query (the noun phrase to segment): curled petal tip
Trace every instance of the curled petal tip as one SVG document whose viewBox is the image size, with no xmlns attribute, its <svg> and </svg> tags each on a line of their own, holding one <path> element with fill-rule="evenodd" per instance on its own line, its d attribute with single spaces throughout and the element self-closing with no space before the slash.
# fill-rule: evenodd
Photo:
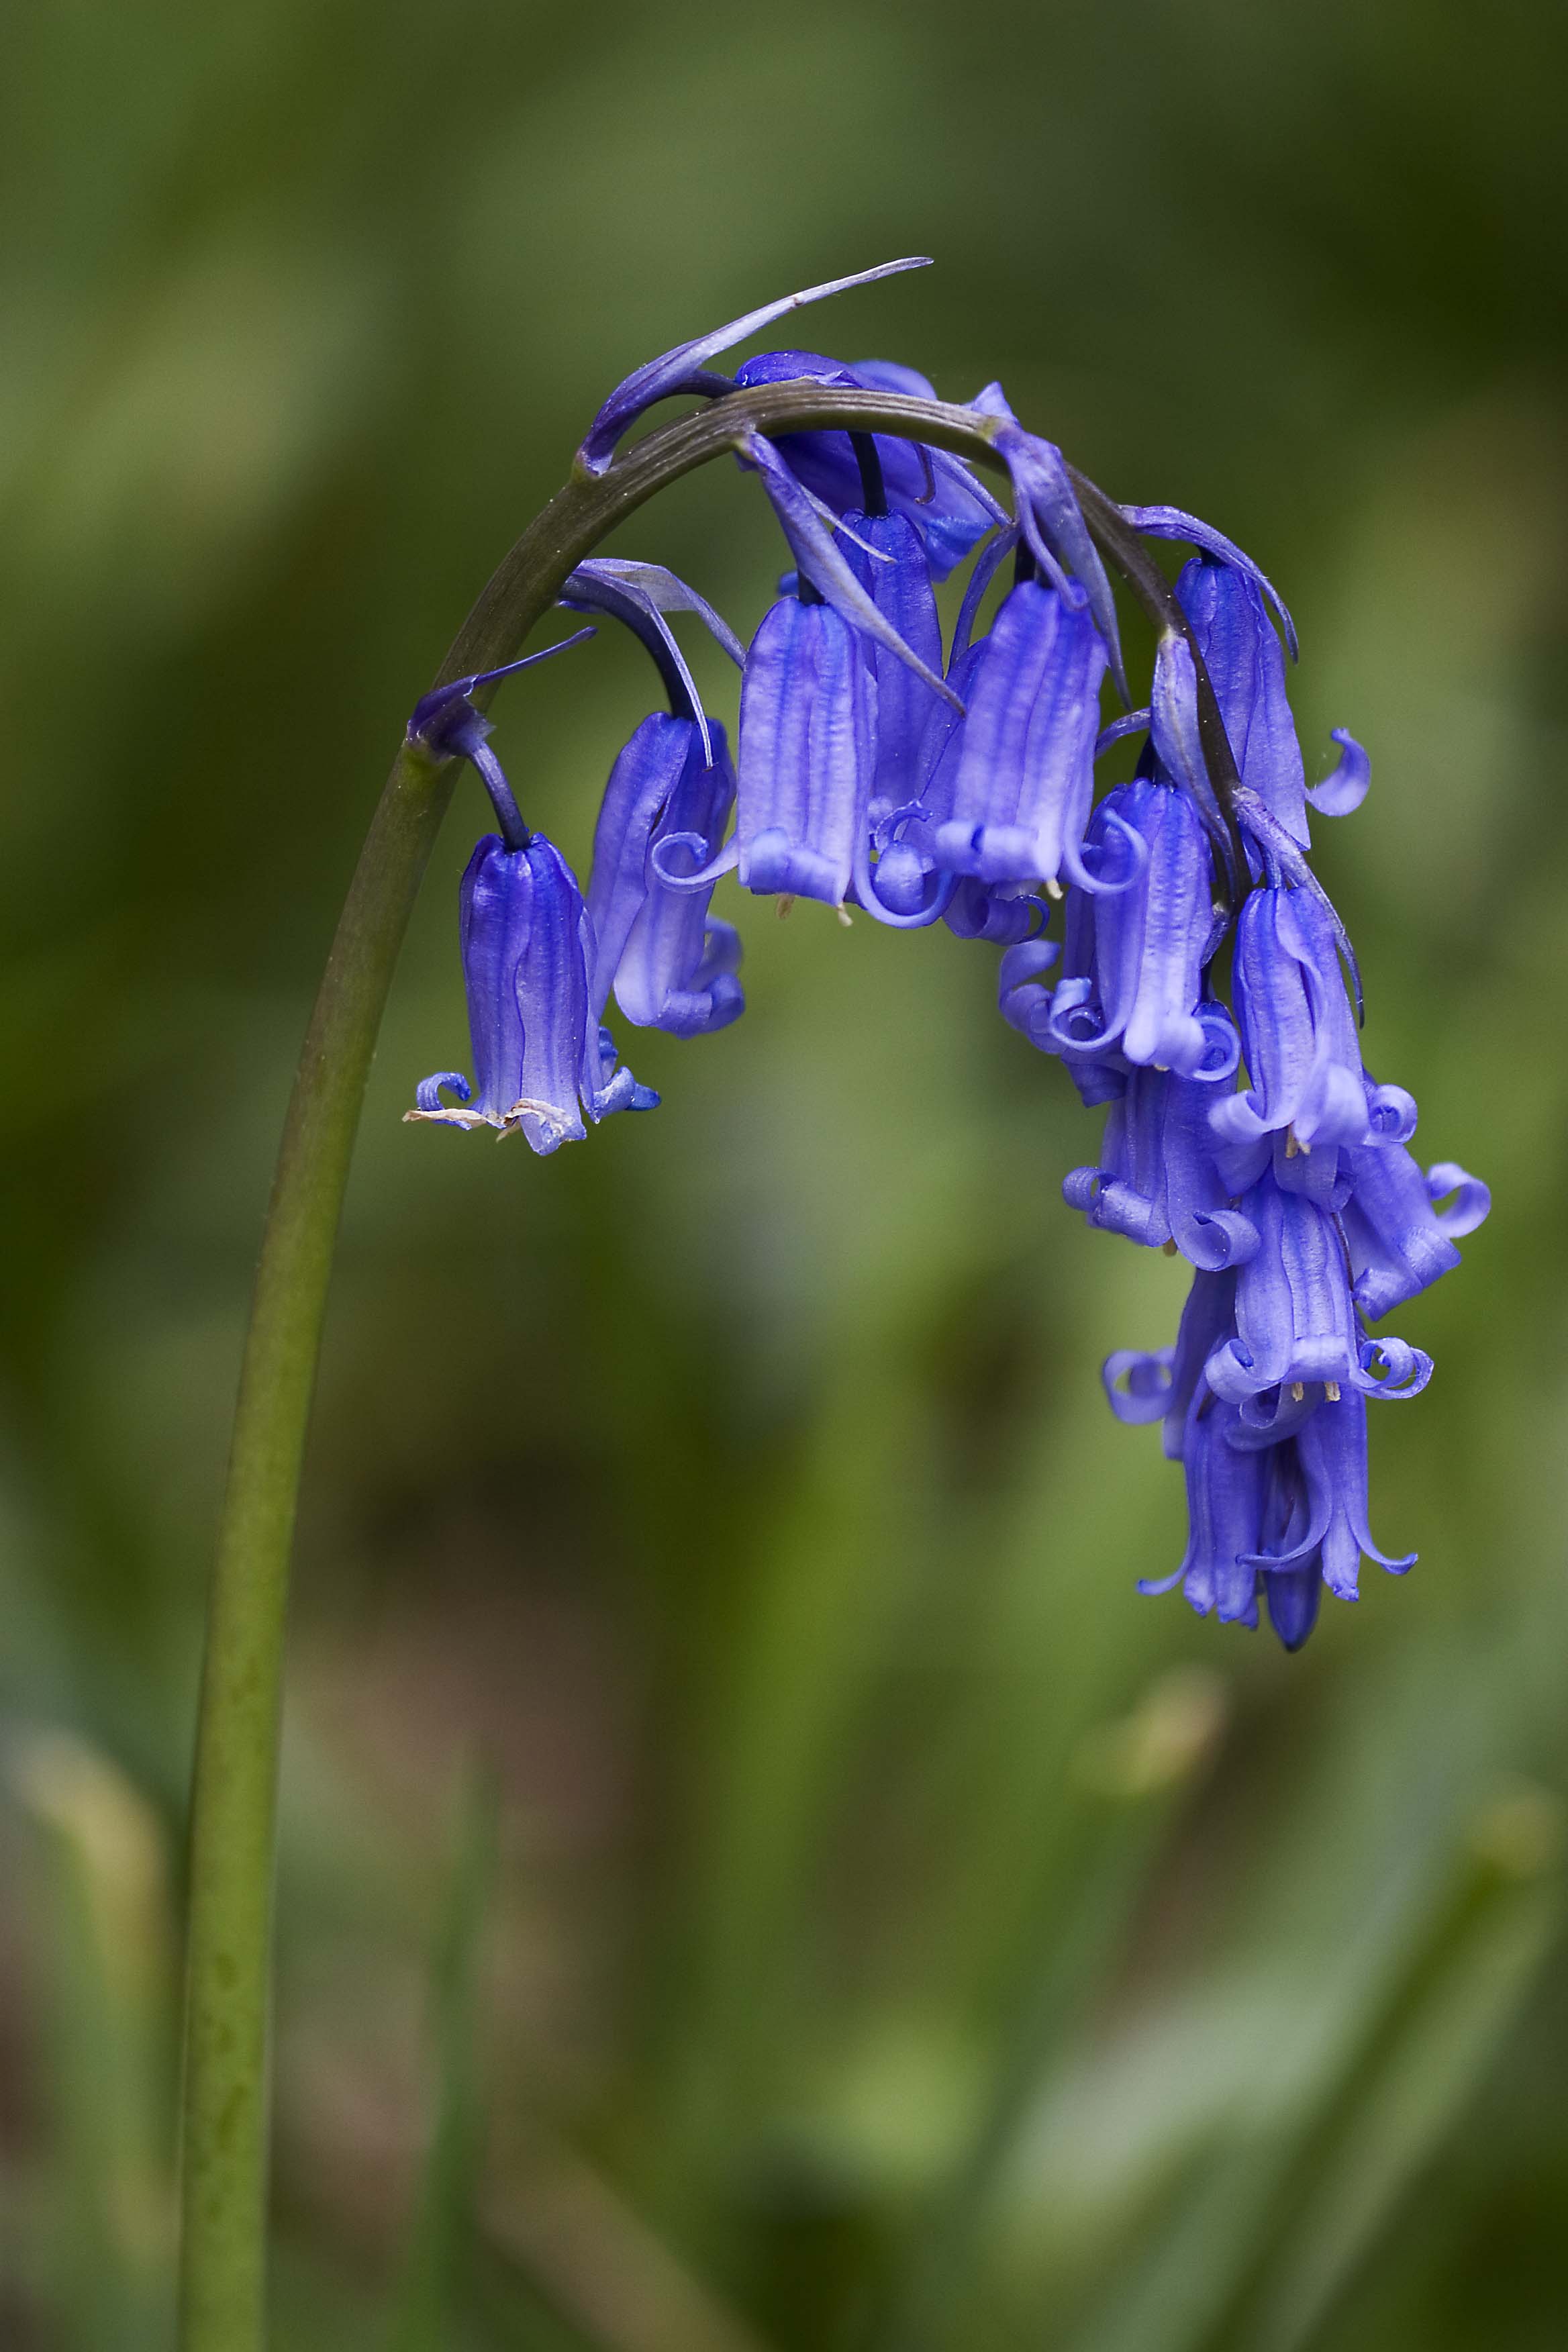
<svg viewBox="0 0 1568 2352">
<path fill-rule="evenodd" d="M 1318 785 L 1306 787 L 1306 796 L 1315 809 L 1326 816 L 1340 816 L 1352 813 L 1364 801 L 1370 785 L 1370 760 L 1364 749 L 1343 728 L 1331 730 L 1332 739 L 1341 748 L 1342 757 L 1332 772 Z"/>
</svg>

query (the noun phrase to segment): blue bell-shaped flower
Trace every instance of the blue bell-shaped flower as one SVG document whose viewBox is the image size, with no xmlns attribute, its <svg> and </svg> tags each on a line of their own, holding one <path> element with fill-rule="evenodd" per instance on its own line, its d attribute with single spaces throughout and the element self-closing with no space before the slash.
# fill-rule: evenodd
<svg viewBox="0 0 1568 2352">
<path fill-rule="evenodd" d="M 1098 897 L 1078 887 L 1069 894 L 1067 952 L 1047 1018 L 1034 1022 L 1029 1033 L 1044 1050 L 1095 1059 L 1116 1048 L 1128 1062 L 1217 1081 L 1236 1067 L 1236 1037 L 1230 1021 L 1205 997 L 1204 968 L 1215 936 L 1212 861 L 1206 829 L 1190 795 L 1179 786 L 1140 778 L 1110 792 L 1095 810 L 1086 838 L 1102 880 Z M 1107 888 L 1105 879 L 1118 863 L 1131 869 L 1120 887 Z"/>
<path fill-rule="evenodd" d="M 1217 1167 L 1207 1119 L 1209 1091 L 1205 1081 L 1147 1067 L 1131 1066 L 1108 1107 L 1100 1164 L 1069 1173 L 1062 1187 L 1067 1205 L 1082 1211 L 1090 1225 L 1121 1234 L 1145 1246 L 1178 1250 L 1191 1264 L 1213 1273 L 1241 1263 L 1258 1248 L 1258 1235 L 1247 1217 L 1234 1208 Z"/>
<path fill-rule="evenodd" d="M 1100 885 L 1082 860 L 1081 846 L 1092 801 L 1094 751 L 1100 729 L 1099 695 L 1108 656 L 1080 592 L 1061 592 L 1026 577 L 1012 587 L 978 649 L 963 690 L 968 711 L 934 779 L 929 803 L 932 862 L 941 869 L 989 883 L 1056 884 L 1063 874 L 1092 891 Z"/>
<path fill-rule="evenodd" d="M 1347 1388 L 1386 1398 L 1415 1396 L 1431 1377 L 1432 1359 L 1397 1339 L 1364 1339 L 1357 1320 L 1344 1250 L 1334 1216 L 1306 1195 L 1282 1190 L 1268 1171 L 1240 1203 L 1258 1239 L 1237 1276 L 1236 1333 L 1215 1348 L 1205 1365 L 1205 1379 L 1217 1395 L 1249 1411 L 1255 1426 L 1279 1433 L 1311 1408 L 1320 1386 L 1331 1398 Z"/>
<path fill-rule="evenodd" d="M 737 830 L 734 852 L 741 884 L 755 892 L 807 897 L 842 907 L 850 888 L 858 853 L 866 835 L 872 781 L 875 688 L 856 632 L 834 606 L 785 595 L 765 614 L 748 654 L 742 688 Z"/>
<path fill-rule="evenodd" d="M 576 879 L 554 845 L 537 833 L 517 848 L 490 835 L 477 845 L 460 887 L 460 946 L 473 1052 L 474 1085 L 459 1072 L 439 1072 L 418 1086 L 416 1108 L 405 1118 L 520 1134 L 542 1156 L 584 1136 L 583 1108 L 595 1121 L 619 1108 L 651 1108 L 658 1098 L 615 1065 L 613 1043 L 589 1016 L 588 968 L 593 939 Z M 442 1102 L 443 1088 L 458 1097 L 456 1106 Z"/>
<path fill-rule="evenodd" d="M 1368 1102 L 1354 1019 L 1340 973 L 1334 929 L 1321 904 L 1307 890 L 1261 887 L 1250 893 L 1238 918 L 1235 958 L 1235 990 L 1244 1055 L 1253 1085 L 1215 1103 L 1211 1115 L 1216 1137 L 1230 1146 L 1255 1146 L 1288 1133 L 1304 1152 L 1324 1146 L 1355 1146 L 1369 1139 Z M 1240 1186 L 1252 1177 L 1238 1158 L 1234 1179 Z"/>
<path fill-rule="evenodd" d="M 686 1037 L 725 1026 L 744 1009 L 739 981 L 740 941 L 732 927 L 709 917 L 712 882 L 691 889 L 669 861 L 680 858 L 686 874 L 710 864 L 720 851 L 734 799 L 734 778 L 724 730 L 719 723 L 658 713 L 645 719 L 618 757 L 606 789 L 595 833 L 587 905 L 595 944 L 588 996 L 597 1020 L 613 987 L 619 1008 L 637 1026 L 658 1026 Z"/>
</svg>

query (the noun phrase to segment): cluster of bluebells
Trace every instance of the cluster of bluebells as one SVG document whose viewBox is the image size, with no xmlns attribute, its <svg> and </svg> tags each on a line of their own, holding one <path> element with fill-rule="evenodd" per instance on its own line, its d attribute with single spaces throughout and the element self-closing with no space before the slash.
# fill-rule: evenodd
<svg viewBox="0 0 1568 2352">
<path fill-rule="evenodd" d="M 1290 617 L 1257 566 L 1218 532 L 1172 508 L 1121 509 L 1131 530 L 1193 548 L 1156 646 L 1148 706 L 1101 725 L 1104 681 L 1129 701 L 1111 590 L 1059 451 L 1019 425 L 994 384 L 971 404 L 1011 478 L 1010 515 L 954 456 L 889 436 L 826 431 L 740 436 L 736 453 L 773 502 L 793 563 L 749 647 L 663 567 L 599 559 L 573 573 L 562 603 L 630 625 L 653 656 L 669 706 L 644 719 L 614 763 L 595 831 L 586 894 L 555 846 L 524 825 L 473 697 L 505 673 L 458 679 L 419 703 L 408 731 L 434 757 L 468 757 L 489 790 L 500 830 L 479 843 L 461 884 L 461 940 L 475 1070 L 426 1079 L 409 1118 L 520 1134 L 544 1154 L 613 1112 L 658 1103 L 619 1060 L 605 1012 L 688 1038 L 727 1026 L 743 1011 L 738 931 L 710 910 L 722 875 L 752 893 L 857 908 L 892 929 L 934 924 L 1001 947 L 1000 1011 L 1036 1048 L 1064 1062 L 1083 1102 L 1105 1116 L 1099 1160 L 1067 1177 L 1064 1196 L 1092 1225 L 1189 1262 L 1193 1284 L 1173 1348 L 1110 1359 L 1106 1391 L 1123 1422 L 1158 1423 L 1185 1473 L 1191 1533 L 1181 1565 L 1144 1591 L 1181 1587 L 1197 1612 L 1256 1626 L 1260 1600 L 1286 1648 L 1298 1648 L 1315 1622 L 1321 1588 L 1353 1600 L 1363 1555 L 1398 1573 L 1412 1560 L 1378 1550 L 1368 1523 L 1366 1404 L 1420 1391 L 1432 1360 L 1400 1339 L 1365 1331 L 1458 1262 L 1455 1242 L 1487 1214 L 1486 1188 L 1450 1162 L 1423 1170 L 1412 1152 L 1415 1103 L 1363 1066 L 1359 980 L 1345 931 L 1307 863 L 1310 814 L 1348 814 L 1367 792 L 1366 755 L 1342 730 L 1334 772 L 1310 788 L 1285 689 Z M 842 280 L 752 313 L 638 370 L 606 403 L 578 455 L 581 468 L 603 472 L 626 429 L 658 399 L 798 380 L 933 396 L 904 366 L 773 350 L 722 376 L 709 362 L 797 305 L 859 280 Z M 742 668 L 738 754 L 703 708 L 667 615 L 694 611 Z M 1142 738 L 1135 776 L 1096 797 L 1095 762 L 1113 741 Z M 944 644 L 935 587 L 968 557 L 973 565 L 950 643 Z M 1217 790 L 1208 752 L 1216 711 L 1235 764 Z M 982 632 L 988 593 L 1004 564 L 1012 576 Z"/>
</svg>

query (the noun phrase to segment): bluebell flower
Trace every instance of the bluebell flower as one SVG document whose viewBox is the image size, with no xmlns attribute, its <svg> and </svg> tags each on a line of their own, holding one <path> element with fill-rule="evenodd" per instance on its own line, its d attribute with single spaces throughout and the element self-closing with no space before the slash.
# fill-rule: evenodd
<svg viewBox="0 0 1568 2352">
<path fill-rule="evenodd" d="M 1284 1647 L 1297 1649 L 1313 1628 L 1322 1585 L 1344 1601 L 1357 1599 L 1360 1561 L 1364 1555 L 1396 1575 L 1413 1566 L 1415 1555 L 1384 1556 L 1371 1537 L 1367 1496 L 1365 1398 L 1352 1389 L 1320 1399 L 1283 1436 L 1259 1432 L 1236 1405 L 1216 1397 L 1201 1379 L 1183 1411 L 1179 1450 L 1186 1475 L 1190 1538 L 1181 1563 L 1169 1576 L 1140 1580 L 1140 1591 L 1157 1595 L 1180 1583 L 1191 1607 L 1226 1622 L 1257 1626 L 1259 1591 Z M 1122 1419 L 1149 1419 L 1170 1408 L 1166 1359 L 1130 1356 L 1107 1361 L 1107 1381 Z M 1123 1391 L 1113 1385 L 1118 1374 L 1129 1383 Z"/>
<path fill-rule="evenodd" d="M 709 916 L 712 882 L 689 889 L 682 875 L 711 863 L 721 847 L 734 799 L 734 778 L 725 732 L 717 722 L 656 712 L 643 721 L 617 759 L 605 795 L 595 833 L 587 907 L 595 947 L 588 982 L 591 1013 L 596 1022 L 612 990 L 627 1020 L 688 1036 L 722 1028 L 741 1014 L 744 1000 L 738 978 L 741 944 L 733 927 Z"/>
<path fill-rule="evenodd" d="M 1183 1448 L 1189 1520 L 1188 1544 L 1179 1566 L 1166 1577 L 1141 1579 L 1138 1590 L 1151 1595 L 1165 1592 L 1180 1582 L 1189 1604 L 1202 1616 L 1214 1612 L 1220 1622 L 1257 1626 L 1258 1571 L 1254 1560 L 1265 1537 L 1265 1496 L 1273 1466 L 1260 1452 L 1236 1447 L 1228 1441 L 1236 1425 L 1236 1412 L 1205 1394 L 1194 1401 L 1187 1414 Z"/>
<path fill-rule="evenodd" d="M 1369 1341 L 1359 1328 L 1343 1239 L 1333 1214 L 1302 1193 L 1284 1191 L 1269 1171 L 1242 1199 L 1241 1209 L 1258 1235 L 1257 1244 L 1237 1274 L 1236 1331 L 1215 1349 L 1205 1366 L 1205 1378 L 1216 1395 L 1247 1409 L 1255 1425 L 1280 1431 L 1311 1403 L 1308 1387 L 1333 1395 L 1351 1388 L 1381 1397 L 1414 1397 L 1426 1383 L 1432 1370 L 1431 1357 L 1392 1337 Z"/>
<path fill-rule="evenodd" d="M 1367 1482 L 1366 1400 L 1351 1388 L 1316 1406 L 1302 1423 L 1292 1443 L 1303 1491 L 1286 1528 L 1267 1527 L 1252 1563 L 1270 1576 L 1312 1565 L 1331 1591 L 1346 1601 L 1357 1599 L 1360 1559 L 1364 1555 L 1392 1573 L 1400 1574 L 1415 1564 L 1415 1555 L 1386 1556 L 1377 1547 L 1370 1532 Z M 1266 1461 L 1284 1448 L 1263 1448 Z M 1236 1442 L 1246 1444 L 1247 1433 L 1243 1425 Z"/>
<path fill-rule="evenodd" d="M 1199 555 L 1189 562 L 1177 581 L 1176 594 L 1190 621 L 1214 688 L 1242 782 L 1256 793 L 1279 824 L 1304 848 L 1310 845 L 1306 803 L 1331 816 L 1348 814 L 1364 798 L 1371 771 L 1363 750 L 1344 730 L 1332 730 L 1342 754 L 1334 772 L 1319 785 L 1307 788 L 1302 756 L 1287 694 L 1283 649 L 1267 611 L 1262 576 L 1225 561 Z"/>
<path fill-rule="evenodd" d="M 612 1036 L 589 1012 L 588 975 L 595 951 L 592 928 L 575 877 L 553 844 L 524 824 L 507 778 L 488 740 L 491 727 L 471 700 L 472 692 L 594 635 L 590 628 L 542 653 L 489 672 L 468 675 L 421 698 L 408 723 L 408 738 L 433 758 L 467 757 L 479 772 L 503 828 L 478 844 L 459 885 L 460 944 L 475 1071 L 473 1086 L 462 1072 L 440 1072 L 418 1084 L 416 1108 L 405 1118 L 462 1127 L 488 1126 L 503 1136 L 520 1132 L 541 1156 L 584 1135 L 582 1110 L 595 1122 L 617 1110 L 653 1108 L 659 1098 L 617 1063 Z"/>
<path fill-rule="evenodd" d="M 1082 1212 L 1090 1226 L 1120 1234 L 1144 1246 L 1177 1250 L 1194 1265 L 1212 1272 L 1240 1264 L 1257 1250 L 1259 1237 L 1247 1216 L 1233 1207 L 1216 1163 L 1208 1125 L 1209 1083 L 1148 1067 L 1129 1066 L 1108 1106 L 1100 1163 L 1071 1171 L 1061 1188 L 1068 1205 Z"/>
<path fill-rule="evenodd" d="M 1062 975 L 1047 1007 L 1039 1007 L 1028 1033 L 1044 1050 L 1096 1059 L 1116 1047 L 1128 1063 L 1219 1079 L 1236 1067 L 1236 1036 L 1228 1018 L 1205 993 L 1205 967 L 1216 935 L 1210 845 L 1196 806 L 1179 786 L 1138 778 L 1109 793 L 1095 810 L 1086 838 L 1102 884 L 1099 896 L 1078 887 L 1068 896 L 1067 949 Z M 1105 887 L 1118 862 L 1124 870 L 1121 887 Z"/>
<path fill-rule="evenodd" d="M 1252 1085 L 1215 1104 L 1211 1114 L 1215 1135 L 1230 1145 L 1256 1147 L 1279 1135 L 1307 1153 L 1321 1146 L 1358 1146 L 1369 1138 L 1369 1108 L 1353 1014 L 1341 977 L 1334 929 L 1320 901 L 1305 890 L 1264 887 L 1251 891 L 1237 919 L 1234 982 L 1243 1052 Z M 1249 1170 L 1237 1182 L 1252 1181 Z"/>
<path fill-rule="evenodd" d="M 1460 1262 L 1456 1242 L 1476 1229 L 1489 1213 L 1489 1188 L 1454 1162 L 1436 1163 L 1424 1173 L 1402 1140 L 1391 1140 L 1349 1153 L 1350 1192 L 1341 1217 L 1353 1279 L 1352 1293 L 1360 1311 L 1374 1321 L 1413 1297 Z"/>
<path fill-rule="evenodd" d="M 755 892 L 804 896 L 843 906 L 867 829 L 873 773 L 874 685 L 855 631 L 834 607 L 786 595 L 765 614 L 747 656 L 742 688 L 738 823 L 733 852 L 742 884 Z"/>
<path fill-rule="evenodd" d="M 710 917 L 712 880 L 691 882 L 692 872 L 718 857 L 734 798 L 734 778 L 724 729 L 707 718 L 692 676 L 665 616 L 670 611 L 695 612 L 738 666 L 745 660 L 741 644 L 706 601 L 661 566 L 596 558 L 574 571 L 560 601 L 571 608 L 608 612 L 633 630 L 654 661 L 670 706 L 643 721 L 615 762 L 596 824 L 587 907 L 595 943 L 589 971 L 590 1016 L 598 1021 L 612 990 L 628 1020 L 689 1036 L 725 1026 L 744 1009 L 738 972 L 742 949 L 734 928 Z"/>
<path fill-rule="evenodd" d="M 1177 597 L 1188 617 L 1214 688 L 1240 777 L 1303 847 L 1309 846 L 1303 761 L 1286 691 L 1283 652 L 1257 580 L 1231 565 L 1199 556 L 1188 562 L 1176 583 Z"/>
<path fill-rule="evenodd" d="M 935 776 L 927 800 L 932 859 L 937 868 L 988 883 L 1013 882 L 1054 885 L 1065 875 L 1090 891 L 1100 886 L 1080 855 L 1092 799 L 1094 751 L 1100 727 L 1099 696 L 1108 656 L 1081 592 L 1072 583 L 1062 592 L 1026 578 L 1011 588 L 967 672 L 963 692 L 968 712 Z"/>
<path fill-rule="evenodd" d="M 501 1136 L 521 1132 L 536 1154 L 545 1155 L 585 1134 L 582 1111 L 596 1121 L 617 1109 L 653 1108 L 658 1097 L 616 1066 L 613 1042 L 589 1017 L 587 972 L 593 938 L 576 879 L 558 851 L 542 835 L 512 848 L 496 835 L 485 836 L 474 850 L 460 887 L 460 944 L 473 1053 L 474 1084 L 459 1072 L 441 1072 L 421 1082 L 408 1119 L 493 1129 Z M 443 1089 L 458 1097 L 456 1105 L 442 1102 Z"/>
<path fill-rule="evenodd" d="M 942 674 L 942 637 L 929 558 L 920 533 L 906 517 L 894 512 L 864 512 L 853 508 L 845 519 L 854 537 L 847 559 L 901 642 L 915 656 L 930 677 Z M 957 715 L 910 663 L 882 642 L 868 640 L 862 650 L 874 681 L 874 762 L 868 813 L 872 825 L 886 824 L 918 800 L 924 779 L 924 760 L 934 713 Z"/>
</svg>

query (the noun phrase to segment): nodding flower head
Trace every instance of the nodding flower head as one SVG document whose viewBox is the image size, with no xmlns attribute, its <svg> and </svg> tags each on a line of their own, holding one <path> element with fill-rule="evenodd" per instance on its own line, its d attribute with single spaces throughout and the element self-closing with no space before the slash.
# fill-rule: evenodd
<svg viewBox="0 0 1568 2352">
<path fill-rule="evenodd" d="M 1253 1166 L 1260 1165 L 1275 1136 L 1290 1138 L 1301 1152 L 1370 1140 L 1367 1094 L 1354 1019 L 1340 971 L 1337 939 L 1331 919 L 1312 894 L 1301 889 L 1260 887 L 1250 892 L 1238 919 L 1235 956 L 1235 992 L 1250 1087 L 1216 1103 L 1211 1114 L 1215 1135 L 1227 1144 L 1263 1148 Z M 1237 1181 L 1251 1181 L 1253 1170 L 1237 1159 Z"/>
<path fill-rule="evenodd" d="M 1081 859 L 1081 846 L 1092 801 L 1095 746 L 1100 729 L 1099 695 L 1108 656 L 1081 593 L 1072 584 L 1060 591 L 1026 577 L 1011 589 L 978 648 L 963 691 L 968 714 L 946 751 L 930 802 L 932 856 L 936 866 L 988 883 L 1016 882 L 1054 885 L 1063 874 L 1091 891 L 1100 886 Z"/>
<path fill-rule="evenodd" d="M 867 823 L 873 772 L 873 683 L 856 632 L 834 607 L 785 595 L 766 614 L 749 652 L 742 689 L 738 824 L 733 853 L 742 884 L 754 892 L 808 897 L 839 907 L 846 900 Z"/>
<path fill-rule="evenodd" d="M 521 1135 L 542 1156 L 585 1134 L 582 1111 L 596 1121 L 616 1109 L 653 1108 L 658 1098 L 615 1066 L 613 1043 L 588 1016 L 588 968 L 592 934 L 576 879 L 554 845 L 537 833 L 517 848 L 490 835 L 477 845 L 460 887 L 460 943 L 474 1064 L 473 1086 L 460 1072 L 437 1073 L 416 1088 L 416 1108 L 405 1118 Z M 442 1101 L 443 1089 L 458 1097 L 455 1105 Z"/>
<path fill-rule="evenodd" d="M 1299 1648 L 1313 1628 L 1322 1586 L 1347 1601 L 1357 1599 L 1359 1566 L 1363 1554 L 1394 1574 L 1405 1573 L 1415 1557 L 1383 1555 L 1370 1533 L 1367 1492 L 1365 1397 L 1350 1388 L 1319 1394 L 1283 1433 L 1260 1428 L 1236 1404 L 1220 1398 L 1200 1377 L 1182 1409 L 1178 1448 L 1186 1474 L 1190 1538 L 1182 1562 L 1167 1578 L 1142 1580 L 1139 1590 L 1156 1595 L 1178 1584 L 1196 1612 L 1255 1628 L 1260 1594 L 1280 1642 L 1289 1651 Z M 1173 1387 L 1169 1357 L 1110 1359 L 1106 1380 L 1122 1419 L 1154 1418 Z"/>
<path fill-rule="evenodd" d="M 1069 895 L 1067 957 L 1047 1020 L 1029 1033 L 1045 1050 L 1097 1059 L 1114 1048 L 1127 1062 L 1217 1082 L 1236 1067 L 1236 1038 L 1228 1018 L 1205 994 L 1205 967 L 1216 938 L 1211 854 L 1205 829 L 1191 797 L 1178 786 L 1140 779 L 1113 789 L 1097 807 L 1088 833 L 1099 892 L 1079 886 Z"/>
<path fill-rule="evenodd" d="M 1100 1163 L 1074 1171 L 1062 1185 L 1067 1205 L 1082 1211 L 1090 1225 L 1120 1234 L 1144 1245 L 1179 1252 L 1193 1265 L 1212 1272 L 1241 1264 L 1258 1249 L 1258 1233 L 1247 1215 L 1233 1207 L 1215 1159 L 1208 1130 L 1209 1083 L 1166 1071 L 1125 1065 L 1118 1076 L 1120 1089 L 1109 1101 Z"/>
<path fill-rule="evenodd" d="M 1302 1417 L 1321 1391 L 1352 1388 L 1380 1398 L 1411 1398 L 1425 1387 L 1433 1369 L 1430 1357 L 1389 1336 L 1374 1342 L 1363 1337 L 1356 1314 L 1344 1242 L 1333 1213 L 1304 1194 L 1282 1190 L 1269 1170 L 1242 1201 L 1241 1209 L 1258 1238 L 1237 1275 L 1236 1331 L 1215 1349 L 1205 1366 L 1205 1378 L 1216 1394 L 1239 1406 L 1258 1427 L 1279 1432 Z"/>
<path fill-rule="evenodd" d="M 587 905 L 595 945 L 589 982 L 590 1014 L 597 1022 L 612 987 L 623 1013 L 637 1025 L 663 1027 L 683 1037 L 721 1028 L 739 1016 L 744 1003 L 739 979 L 740 940 L 732 927 L 709 917 L 713 879 L 691 888 L 689 877 L 718 856 L 734 799 L 734 779 L 725 731 L 716 721 L 709 722 L 706 741 L 695 720 L 659 713 L 644 719 L 616 761 L 596 826 Z"/>
</svg>

